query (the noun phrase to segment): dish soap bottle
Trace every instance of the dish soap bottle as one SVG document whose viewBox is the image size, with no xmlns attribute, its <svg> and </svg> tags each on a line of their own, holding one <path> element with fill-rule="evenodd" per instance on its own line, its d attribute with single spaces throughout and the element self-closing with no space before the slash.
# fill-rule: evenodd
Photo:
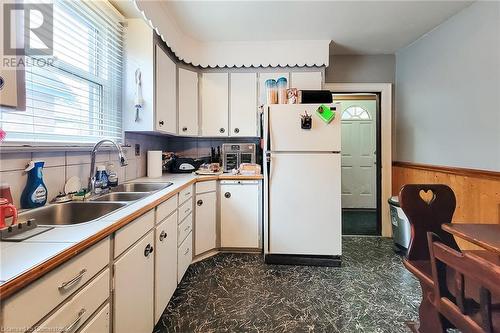
<svg viewBox="0 0 500 333">
<path fill-rule="evenodd" d="M 42 170 L 44 165 L 44 161 L 30 161 L 27 168 L 25 170 L 28 174 L 28 178 L 26 186 L 23 191 L 21 197 L 21 208 L 35 208 L 43 206 L 47 203 L 48 191 L 46 186 L 43 181 L 43 175 Z"/>
</svg>

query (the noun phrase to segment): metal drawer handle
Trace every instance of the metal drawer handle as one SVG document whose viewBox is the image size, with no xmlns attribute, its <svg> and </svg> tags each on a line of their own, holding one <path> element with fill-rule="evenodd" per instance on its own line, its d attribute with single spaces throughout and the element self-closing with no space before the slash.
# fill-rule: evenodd
<svg viewBox="0 0 500 333">
<path fill-rule="evenodd" d="M 187 127 L 183 127 L 182 130 L 184 132 L 185 132 L 189 129 Z"/>
<path fill-rule="evenodd" d="M 187 226 L 184 230 L 185 232 L 190 230 L 190 226 Z"/>
<path fill-rule="evenodd" d="M 166 238 L 167 238 L 167 233 L 164 231 L 163 231 L 160 233 L 159 240 L 162 241 Z"/>
<path fill-rule="evenodd" d="M 225 198 L 230 198 L 231 197 L 231 193 L 229 192 L 227 192 L 224 194 Z"/>
<path fill-rule="evenodd" d="M 186 192 L 185 195 L 186 198 L 188 196 L 191 195 L 191 192 Z"/>
<path fill-rule="evenodd" d="M 71 323 L 65 327 L 61 330 L 61 333 L 64 333 L 72 331 L 81 319 L 82 319 L 86 312 L 86 310 L 87 309 L 83 308 L 78 312 L 78 315 L 76 319 Z"/>
<path fill-rule="evenodd" d="M 144 256 L 147 257 L 152 253 L 153 253 L 154 249 L 153 246 L 150 245 L 152 244 L 148 244 L 145 248 L 144 252 Z"/>
<path fill-rule="evenodd" d="M 70 280 L 62 283 L 58 288 L 60 290 L 66 289 L 67 288 L 78 282 L 84 275 L 87 271 L 88 270 L 84 268 L 73 278 Z"/>
<path fill-rule="evenodd" d="M 239 133 L 240 132 L 239 128 L 235 128 L 234 131 L 235 133 Z"/>
<path fill-rule="evenodd" d="M 185 255 L 187 255 L 189 252 L 189 248 L 187 248 L 184 254 Z"/>
<path fill-rule="evenodd" d="M 189 208 L 184 212 L 186 213 L 190 212 L 190 208 Z"/>
<path fill-rule="evenodd" d="M 225 129 L 224 128 L 220 128 L 219 132 L 220 130 L 220 133 L 224 133 L 225 131 Z"/>
<path fill-rule="evenodd" d="M 162 125 L 160 126 L 164 125 L 164 121 L 162 119 L 160 122 L 159 120 L 159 125 Z"/>
<path fill-rule="evenodd" d="M 202 201 L 201 199 L 197 201 L 197 205 L 200 206 L 203 204 L 203 199 Z"/>
</svg>

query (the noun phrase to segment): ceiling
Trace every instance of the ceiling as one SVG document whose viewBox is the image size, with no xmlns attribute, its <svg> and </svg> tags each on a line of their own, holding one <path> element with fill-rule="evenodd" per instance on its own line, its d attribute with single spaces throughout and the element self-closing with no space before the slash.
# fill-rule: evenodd
<svg viewBox="0 0 500 333">
<path fill-rule="evenodd" d="M 171 13 L 180 29 L 187 35 L 201 42 L 252 41 L 297 40 L 332 39 L 331 52 L 338 54 L 391 54 L 414 41 L 472 3 L 472 1 L 208 1 L 161 1 L 163 6 Z"/>
</svg>

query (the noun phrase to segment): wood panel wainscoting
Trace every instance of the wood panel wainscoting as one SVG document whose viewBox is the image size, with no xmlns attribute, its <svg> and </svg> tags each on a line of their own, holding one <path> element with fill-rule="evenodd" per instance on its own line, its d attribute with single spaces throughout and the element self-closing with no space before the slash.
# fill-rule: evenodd
<svg viewBox="0 0 500 333">
<path fill-rule="evenodd" d="M 471 169 L 437 166 L 397 161 L 393 162 L 392 175 L 392 189 L 393 195 L 397 195 L 400 189 L 404 184 L 419 183 L 423 184 L 428 183 L 430 184 L 435 183 L 446 184 L 452 188 L 456 196 L 457 204 L 453 219 L 453 223 L 493 223 L 500 224 L 500 172 Z M 468 249 L 476 247 L 457 239 L 459 246 Z"/>
</svg>

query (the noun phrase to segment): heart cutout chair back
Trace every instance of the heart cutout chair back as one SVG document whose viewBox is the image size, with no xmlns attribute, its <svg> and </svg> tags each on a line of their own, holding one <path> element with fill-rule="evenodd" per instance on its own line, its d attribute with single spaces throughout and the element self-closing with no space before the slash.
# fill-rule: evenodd
<svg viewBox="0 0 500 333">
<path fill-rule="evenodd" d="M 435 199 L 435 193 L 431 190 L 420 190 L 419 193 L 420 198 L 430 206 Z"/>
</svg>

